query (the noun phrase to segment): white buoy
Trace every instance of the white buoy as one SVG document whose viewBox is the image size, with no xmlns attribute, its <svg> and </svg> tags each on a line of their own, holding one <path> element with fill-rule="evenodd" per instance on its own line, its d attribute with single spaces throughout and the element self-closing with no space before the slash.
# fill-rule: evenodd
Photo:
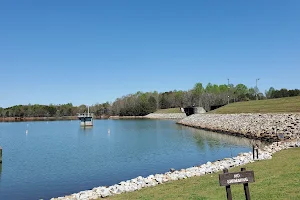
<svg viewBox="0 0 300 200">
<path fill-rule="evenodd" d="M 28 134 L 28 130 L 26 130 L 26 136 Z"/>
<path fill-rule="evenodd" d="M 108 129 L 108 134 L 110 134 L 110 129 Z"/>
</svg>

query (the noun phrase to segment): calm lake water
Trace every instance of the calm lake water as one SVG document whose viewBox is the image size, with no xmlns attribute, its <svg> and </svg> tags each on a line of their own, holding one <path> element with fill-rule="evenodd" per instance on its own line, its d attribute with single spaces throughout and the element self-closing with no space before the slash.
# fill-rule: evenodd
<svg viewBox="0 0 300 200">
<path fill-rule="evenodd" d="M 181 169 L 236 155 L 241 152 L 247 152 L 251 150 L 250 140 L 226 135 L 199 130 L 178 125 L 174 121 L 162 120 L 95 120 L 93 128 L 86 129 L 80 128 L 78 121 L 32 122 L 0 123 L 0 144 L 3 148 L 3 162 L 0 168 L 0 200 L 15 199 L 48 199 L 90 189 L 97 186 L 110 185 L 139 176 L 146 176 L 151 174 L 167 172 L 170 168 Z"/>
</svg>

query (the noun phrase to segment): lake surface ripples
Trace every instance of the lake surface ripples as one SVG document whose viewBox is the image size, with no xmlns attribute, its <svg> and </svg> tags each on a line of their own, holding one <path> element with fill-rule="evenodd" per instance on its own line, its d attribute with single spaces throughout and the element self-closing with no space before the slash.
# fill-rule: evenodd
<svg viewBox="0 0 300 200">
<path fill-rule="evenodd" d="M 157 173 L 164 173 L 171 168 L 180 169 L 202 164 L 206 162 L 234 156 L 241 152 L 247 152 L 251 150 L 251 140 L 190 128 L 175 124 L 175 121 L 163 120 L 94 120 L 94 127 L 86 129 L 80 128 L 78 121 L 30 122 L 6 123 L 0 123 L 0 145 L 3 149 L 3 162 L 0 166 L 0 199 L 49 199 L 53 197 L 62 196 L 99 186 L 110 185 L 139 176 L 145 176 Z"/>
</svg>

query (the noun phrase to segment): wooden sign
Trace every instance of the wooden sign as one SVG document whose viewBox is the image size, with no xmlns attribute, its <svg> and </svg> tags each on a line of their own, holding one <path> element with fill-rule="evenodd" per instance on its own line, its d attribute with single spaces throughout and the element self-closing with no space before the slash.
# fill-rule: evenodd
<svg viewBox="0 0 300 200">
<path fill-rule="evenodd" d="M 250 200 L 250 193 L 248 183 L 255 182 L 254 176 L 254 172 L 252 171 L 246 171 L 246 169 L 245 168 L 241 168 L 241 172 L 228 173 L 228 169 L 224 169 L 223 171 L 224 173 L 223 174 L 219 174 L 219 180 L 220 186 L 226 186 L 226 188 L 227 200 L 232 200 L 232 197 L 230 185 L 235 184 L 242 184 L 244 185 L 244 189 L 246 200 Z"/>
<path fill-rule="evenodd" d="M 252 171 L 240 171 L 242 172 L 227 173 L 219 174 L 219 178 L 220 186 L 225 186 L 235 184 L 239 184 L 255 182 L 254 177 L 254 172 Z"/>
</svg>

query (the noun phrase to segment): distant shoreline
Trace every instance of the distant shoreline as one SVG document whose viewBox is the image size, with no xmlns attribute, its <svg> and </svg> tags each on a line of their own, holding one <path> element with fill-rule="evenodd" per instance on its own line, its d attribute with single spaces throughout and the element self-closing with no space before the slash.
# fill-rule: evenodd
<svg viewBox="0 0 300 200">
<path fill-rule="evenodd" d="M 78 119 L 77 116 L 65 116 L 61 117 L 0 117 L 0 122 L 20 122 L 27 121 L 25 122 L 34 121 L 55 121 L 72 120 L 76 120 Z M 108 119 L 109 116 L 95 116 L 94 119 Z"/>
<path fill-rule="evenodd" d="M 181 119 L 187 116 L 183 113 L 158 113 L 160 114 L 154 113 L 150 113 L 150 114 L 143 116 L 110 116 L 106 115 L 98 116 L 94 116 L 94 119 Z M 78 119 L 77 116 L 65 116 L 61 117 L 0 117 L 0 122 L 10 122 L 37 121 L 55 121 L 72 120 L 76 120 Z"/>
<path fill-rule="evenodd" d="M 110 116 L 109 119 L 177 119 L 182 119 L 186 117 L 186 114 L 184 113 L 150 113 L 150 114 L 143 116 Z"/>
</svg>

